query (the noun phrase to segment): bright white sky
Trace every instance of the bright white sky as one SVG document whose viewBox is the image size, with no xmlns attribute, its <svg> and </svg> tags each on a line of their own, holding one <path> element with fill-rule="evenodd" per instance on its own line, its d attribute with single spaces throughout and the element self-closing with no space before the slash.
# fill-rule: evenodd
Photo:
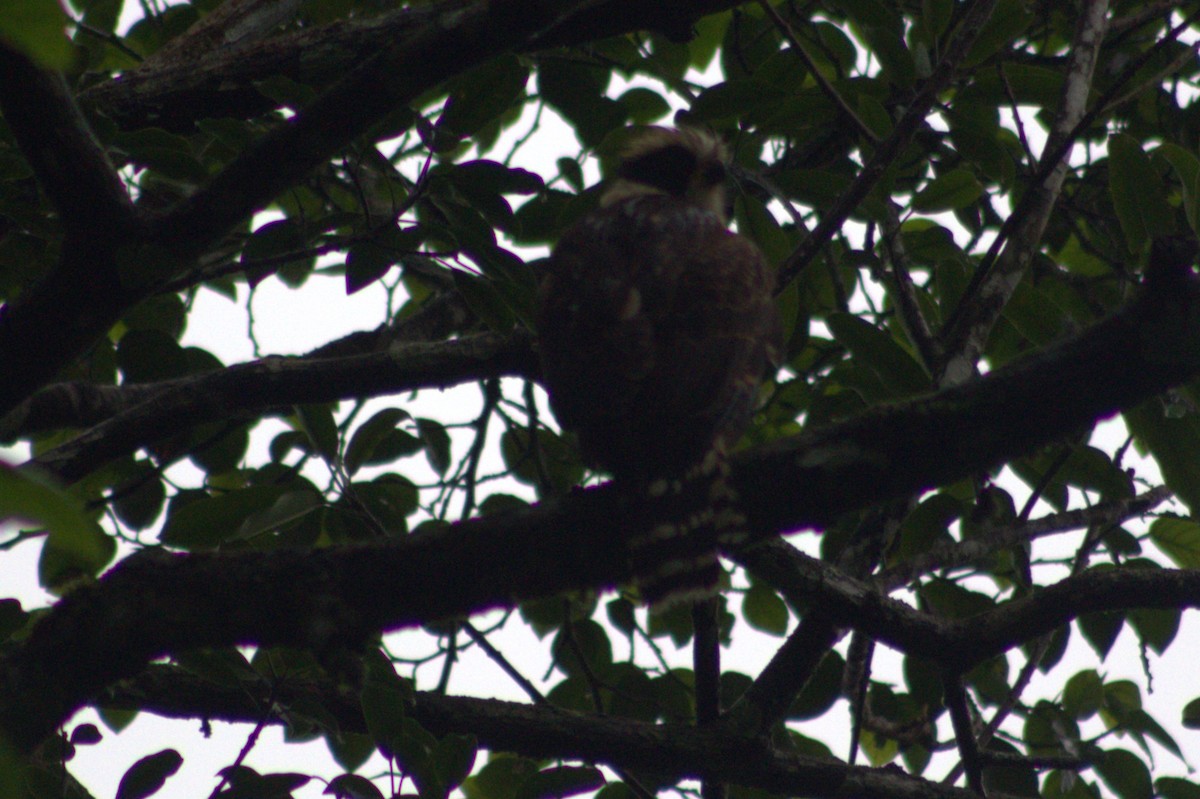
<svg viewBox="0 0 1200 799">
<path fill-rule="evenodd" d="M 234 762 L 252 728 L 214 723 L 212 737 L 202 736 L 199 721 L 172 722 L 144 714 L 118 736 L 99 724 L 107 739 L 98 746 L 80 748 L 69 769 L 100 799 L 115 796 L 121 774 L 141 756 L 172 746 L 186 758 L 183 767 L 156 796 L 166 799 L 194 799 L 208 795 L 216 785 L 215 771 Z M 261 284 L 253 297 L 254 333 L 263 354 L 297 354 L 353 331 L 375 327 L 385 316 L 386 296 L 377 284 L 347 298 L 341 278 L 313 277 L 301 288 L 293 291 L 270 279 Z M 1184 730 L 1179 723 L 1181 707 L 1195 695 L 1195 664 L 1200 657 L 1200 622 L 1189 612 L 1174 646 L 1164 658 L 1149 655 L 1155 692 L 1143 698 L 1147 709 L 1175 738 L 1193 764 L 1200 764 L 1200 733 Z M 246 286 L 241 285 L 236 303 L 211 291 L 200 291 L 182 343 L 208 349 L 228 364 L 251 360 Z M 1126 678 L 1143 683 L 1139 650 L 1135 638 L 1126 629 L 1105 663 L 1098 665 L 1090 648 L 1075 633 L 1065 662 L 1048 679 L 1038 676 L 1025 696 L 1036 697 L 1044 690 L 1057 691 L 1076 669 L 1097 668 L 1105 678 Z M 322 742 L 284 746 L 279 728 L 266 728 L 246 763 L 262 773 L 295 771 L 332 777 L 340 773 Z M 376 400 L 371 407 L 400 406 L 416 416 L 427 416 L 444 421 L 469 421 L 479 413 L 479 389 L 466 386 L 451 390 Z M 462 652 L 449 686 L 450 693 L 524 700 L 521 691 L 475 647 Z M 43 606 L 51 601 L 37 585 L 35 565 L 41 543 L 34 541 L 0 554 L 0 595 L 19 597 L 27 607 Z M 542 681 L 549 667 L 548 642 L 539 642 L 518 619 L 490 639 L 526 676 L 545 689 L 560 678 Z M 524 147 L 519 164 L 542 174 L 554 174 L 554 159 L 579 151 L 568 128 L 547 112 L 536 144 Z M 737 649 L 724 653 L 726 666 L 754 676 L 781 642 L 739 625 Z M 838 709 L 800 728 L 844 755 L 848 749 L 849 719 L 844 702 Z M 412 631 L 391 637 L 392 651 L 415 657 L 433 651 L 433 640 Z M 874 677 L 902 686 L 898 657 L 883 648 L 877 650 Z M 1159 774 L 1185 775 L 1188 768 L 1161 750 L 1154 752 Z M 252 452 L 263 452 L 279 425 L 265 422 L 255 432 Z M 1125 440 L 1124 430 L 1117 421 L 1099 427 L 1097 441 Z M 498 450 L 499 425 L 492 425 L 489 447 L 494 459 L 481 472 L 499 471 Z M 440 661 L 419 672 L 421 687 L 430 688 L 438 679 Z M 325 786 L 316 779 L 296 794 L 303 799 L 318 799 Z M 689 651 L 673 652 L 669 641 L 659 642 L 674 664 L 688 665 Z M 184 465 L 169 473 L 184 483 L 196 483 L 198 473 Z M 807 550 L 815 549 L 817 537 L 800 533 L 791 540 Z M 1070 549 L 1052 539 L 1038 542 L 1038 553 Z M 1138 473 L 1157 480 L 1157 467 L 1151 462 L 1137 462 Z M 470 442 L 466 432 L 455 433 L 455 455 L 461 455 Z M 360 772 L 370 777 L 385 770 L 378 756 Z M 1028 490 L 1011 478 L 1004 484 L 1020 501 Z M 938 779 L 948 768 L 943 758 L 926 775 Z M 613 637 L 616 658 L 628 655 L 619 636 Z M 472 620 L 478 628 L 488 627 L 500 614 Z M 68 725 L 95 720 L 95 714 L 86 710 Z M 1027 132 L 1038 132 L 1031 113 L 1026 118 Z M 4 459 L 19 462 L 23 454 L 9 451 Z M 136 5 L 127 3 L 127 14 L 138 14 Z M 1020 658 L 1011 658 L 1013 672 L 1020 668 Z M 589 163 L 589 180 L 596 179 L 596 169 Z M 326 475 L 318 474 L 314 481 L 323 486 Z M 1135 749 L 1129 739 L 1117 745 Z M 511 396 L 519 396 L 519 386 L 512 386 Z M 526 129 L 519 124 L 512 140 Z"/>
</svg>

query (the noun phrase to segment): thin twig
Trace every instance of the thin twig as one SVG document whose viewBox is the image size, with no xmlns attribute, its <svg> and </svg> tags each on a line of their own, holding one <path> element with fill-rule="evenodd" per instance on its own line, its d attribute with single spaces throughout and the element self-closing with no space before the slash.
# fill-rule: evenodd
<svg viewBox="0 0 1200 799">
<path fill-rule="evenodd" d="M 472 641 L 518 685 L 535 704 L 542 705 L 549 705 L 548 700 L 530 680 L 525 677 L 509 662 L 507 658 L 492 645 L 483 634 L 468 621 L 463 621 L 460 626 Z"/>
<path fill-rule="evenodd" d="M 844 222 L 868 194 L 923 123 L 927 114 L 941 92 L 950 82 L 995 6 L 996 0 L 973 0 L 963 15 L 956 36 L 947 48 L 945 55 L 908 106 L 907 111 L 895 125 L 890 135 L 879 143 L 858 176 L 838 198 L 828 213 L 782 264 L 777 275 L 776 294 L 799 275 L 842 227 Z"/>
<path fill-rule="evenodd" d="M 879 138 L 866 124 L 849 105 L 836 89 L 825 77 L 792 29 L 790 25 L 767 0 L 758 0 L 759 5 L 789 42 L 817 84 L 826 95 L 851 122 L 858 133 L 872 144 L 878 144 Z"/>
<path fill-rule="evenodd" d="M 917 575 L 937 570 L 957 567 L 978 561 L 998 550 L 1024 543 L 1049 535 L 1087 527 L 1108 528 L 1134 516 L 1141 515 L 1174 496 L 1168 487 L 1160 486 L 1135 497 L 1097 504 L 1091 507 L 1044 516 L 1026 523 L 998 528 L 984 527 L 974 539 L 937 546 L 905 563 L 882 572 L 875 579 L 875 584 L 885 591 L 892 591 L 912 581 Z"/>
</svg>

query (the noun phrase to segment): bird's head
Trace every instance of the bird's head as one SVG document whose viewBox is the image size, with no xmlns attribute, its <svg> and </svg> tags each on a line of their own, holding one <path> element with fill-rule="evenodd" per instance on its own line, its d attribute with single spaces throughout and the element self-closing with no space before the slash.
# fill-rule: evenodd
<svg viewBox="0 0 1200 799">
<path fill-rule="evenodd" d="M 677 128 L 650 127 L 639 133 L 626 147 L 616 172 L 616 179 L 601 197 L 601 206 L 608 206 L 632 197 L 650 194 L 661 194 L 680 198 L 712 212 L 723 221 L 727 221 L 725 188 L 728 154 L 722 142 L 712 134 L 693 128 Z"/>
</svg>

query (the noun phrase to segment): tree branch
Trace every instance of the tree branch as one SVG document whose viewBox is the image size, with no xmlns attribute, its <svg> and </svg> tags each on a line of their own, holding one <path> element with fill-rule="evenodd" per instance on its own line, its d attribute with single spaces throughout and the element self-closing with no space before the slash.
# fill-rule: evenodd
<svg viewBox="0 0 1200 799">
<path fill-rule="evenodd" d="M 734 783 L 780 794 L 819 797 L 863 797 L 867 799 L 973 799 L 973 793 L 910 776 L 895 769 L 856 767 L 829 760 L 776 751 L 764 739 L 678 724 L 658 725 L 612 717 L 586 716 L 553 708 L 484 699 L 442 696 L 420 691 L 410 711 L 415 719 L 432 734 L 470 733 L 489 750 L 513 752 L 530 757 L 600 762 L 631 771 L 646 770 L 667 780 L 697 779 Z M 115 689 L 103 696 L 104 706 L 141 708 L 170 717 L 194 718 L 200 716 L 230 721 L 258 721 L 261 717 L 261 698 L 252 695 L 266 690 L 266 686 L 246 686 L 231 689 L 208 685 L 172 667 L 155 667 L 129 686 Z M 365 732 L 358 703 L 333 689 L 322 690 L 322 704 L 333 711 L 341 729 Z M 275 686 L 276 698 L 285 702 L 290 693 L 311 696 L 314 686 Z"/>
<path fill-rule="evenodd" d="M 249 642 L 302 646 L 320 651 L 361 641 L 368 633 L 511 604 L 516 599 L 552 595 L 571 588 L 610 586 L 630 578 L 624 535 L 613 520 L 637 517 L 609 487 L 578 492 L 527 510 L 471 521 L 381 547 L 132 558 L 92 586 L 75 589 L 35 626 L 29 637 L 0 663 L 0 727 L 20 746 L 31 747 L 104 686 L 138 671 L 148 660 L 179 648 Z M 879 410 L 743 454 L 734 460 L 732 480 L 748 520 L 748 543 L 801 527 L 820 525 L 842 513 L 977 473 L 1200 373 L 1200 295 L 1196 280 L 1178 263 L 1155 268 L 1142 298 L 1082 336 L 973 382 L 922 400 Z M 1195 607 L 1200 605 L 1200 572 L 1128 570 L 1081 574 L 964 623 L 939 622 L 883 595 L 874 588 L 777 547 L 753 547 L 732 554 L 755 570 L 774 570 L 773 585 L 793 585 L 793 603 L 816 602 L 833 623 L 858 628 L 882 642 L 958 670 L 1067 622 L 1080 613 L 1136 607 Z"/>
<path fill-rule="evenodd" d="M 885 590 L 895 589 L 908 583 L 918 575 L 940 570 L 957 568 L 976 563 L 997 552 L 1051 534 L 1093 526 L 1104 528 L 1118 525 L 1135 516 L 1141 516 L 1172 497 L 1172 492 L 1166 486 L 1159 486 L 1138 496 L 1101 503 L 1093 506 L 1048 515 L 1028 522 L 1015 524 L 996 529 L 987 526 L 970 539 L 937 545 L 905 562 L 884 570 L 875 577 L 875 583 Z"/>
<path fill-rule="evenodd" d="M 114 386 L 82 381 L 72 381 L 52 384 L 37 391 L 0 420 L 0 441 L 68 428 L 90 428 L 130 411 L 137 405 L 178 389 L 188 381 L 199 381 L 194 390 L 205 390 L 202 379 L 211 379 L 213 374 L 175 380 Z M 299 358 L 308 360 L 342 358 L 398 350 L 406 343 L 440 341 L 466 329 L 475 318 L 458 293 L 450 290 L 431 298 L 415 313 L 370 331 L 357 331 L 319 346 Z M 175 419 L 180 428 L 190 424 L 191 418 Z M 277 404 L 289 404 L 285 397 Z"/>
<path fill-rule="evenodd" d="M 266 77 L 281 75 L 306 85 L 326 86 L 359 65 L 361 54 L 386 50 L 439 20 L 482 6 L 478 0 L 445 0 L 404 8 L 372 18 L 339 21 L 323 27 L 299 30 L 261 41 L 224 46 L 210 51 L 189 63 L 149 64 L 84 92 L 79 100 L 113 118 L 124 130 L 151 126 L 190 131 L 196 119 L 229 116 L 245 118 L 273 110 L 277 105 L 255 86 Z M 685 37 L 696 19 L 737 5 L 745 0 L 661 0 L 653 4 L 636 0 L 609 0 L 591 5 L 517 45 L 518 51 L 527 52 L 597 40 L 638 30 L 666 31 L 678 38 Z M 511 16 L 521 17 L 525 3 L 509 2 L 492 5 L 511 8 Z M 465 61 L 470 54 L 464 50 L 455 56 Z"/>
<path fill-rule="evenodd" d="M 116 309 L 126 307 L 134 300 L 120 278 L 115 260 L 118 249 L 136 236 L 138 226 L 129 197 L 102 149 L 97 144 L 74 104 L 61 77 L 42 70 L 23 55 L 0 43 L 0 110 L 43 189 L 60 216 L 65 233 L 58 262 L 39 282 L 0 310 L 0 415 L 49 379 L 117 319 Z"/>
<path fill-rule="evenodd" d="M 1037 249 L 1069 168 L 1069 158 L 1076 126 L 1085 114 L 1093 73 L 1107 26 L 1107 0 L 1089 0 L 1081 13 L 1070 51 L 1070 63 L 1063 89 L 1062 101 L 1043 151 L 1043 157 L 1038 166 L 1038 174 L 1046 176 L 1029 187 L 1023 202 L 1023 212 L 1009 217 L 1015 227 L 993 269 L 982 263 L 979 271 L 983 278 L 965 293 L 958 306 L 965 315 L 948 325 L 944 342 L 947 359 L 938 366 L 938 383 L 948 385 L 962 383 L 974 373 L 976 361 L 992 328 L 1015 289 Z"/>
<path fill-rule="evenodd" d="M 233 366 L 219 371 L 170 381 L 145 401 L 89 429 L 72 440 L 35 458 L 32 462 L 68 483 L 76 481 L 108 462 L 181 431 L 214 421 L 252 419 L 267 411 L 296 405 L 393 394 L 423 388 L 442 388 L 468 381 L 508 375 L 532 375 L 536 370 L 528 332 L 520 331 L 507 336 L 485 333 L 444 342 L 396 344 L 382 351 L 336 358 L 273 358 Z"/>
<path fill-rule="evenodd" d="M 776 291 L 780 291 L 798 275 L 833 237 L 865 198 L 925 120 L 927 114 L 940 93 L 949 83 L 994 9 L 996 0 L 972 0 L 962 16 L 954 37 L 940 62 L 912 100 L 888 137 L 879 143 L 859 174 L 812 231 L 778 268 Z"/>
<path fill-rule="evenodd" d="M 529 41 L 567 18 L 570 13 L 529 0 L 513 0 L 505 3 L 476 3 L 459 13 L 443 15 L 396 46 L 385 49 L 365 61 L 292 119 L 256 141 L 206 186 L 163 215 L 148 219 L 144 226 L 116 225 L 79 239 L 68 237 L 57 269 L 9 308 L 0 322 L 0 373 L 7 375 L 0 385 L 0 416 L 7 413 L 113 325 L 131 305 L 185 269 L 197 255 L 369 128 L 373 123 L 449 77 Z M 22 57 L 8 51 L 0 65 L 20 78 L 33 69 Z M 78 114 L 70 105 L 60 116 Z M 2 80 L 6 88 L 21 80 Z M 591 3 L 575 2 L 574 10 Z"/>
<path fill-rule="evenodd" d="M 112 229 L 127 230 L 133 222 L 133 206 L 124 186 L 104 151 L 96 141 L 74 102 L 62 76 L 44 71 L 23 54 L 0 42 L 0 110 L 44 191 L 59 214 L 64 227 L 82 236 L 111 234 Z"/>
<path fill-rule="evenodd" d="M 751 736 L 761 736 L 785 718 L 794 700 L 815 671 L 824 656 L 841 637 L 839 630 L 819 611 L 805 613 L 799 625 L 751 685 L 727 712 L 726 717 L 730 728 Z"/>
</svg>

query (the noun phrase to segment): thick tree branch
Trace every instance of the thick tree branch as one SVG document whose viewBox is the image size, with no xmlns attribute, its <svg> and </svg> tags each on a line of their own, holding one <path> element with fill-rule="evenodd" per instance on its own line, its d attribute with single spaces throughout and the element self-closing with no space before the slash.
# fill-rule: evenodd
<svg viewBox="0 0 1200 799">
<path fill-rule="evenodd" d="M 442 696 L 421 691 L 410 711 L 420 724 L 435 735 L 470 733 L 489 750 L 514 752 L 530 757 L 598 762 L 633 771 L 645 770 L 668 780 L 699 779 L 733 783 L 787 795 L 897 799 L 972 799 L 975 795 L 962 789 L 940 785 L 890 769 L 872 769 L 773 750 L 764 739 L 678 724 L 657 725 L 611 717 L 586 716 L 550 707 L 525 705 L 495 700 Z M 248 686 L 226 690 L 202 683 L 170 667 L 156 667 L 131 685 L 108 692 L 103 698 L 105 706 L 135 707 L 171 717 L 194 718 L 200 716 L 231 721 L 258 721 L 267 686 Z M 322 691 L 322 704 L 333 711 L 341 729 L 365 732 L 357 701 L 331 690 Z M 309 694 L 320 686 L 274 686 L 277 698 Z"/>
<path fill-rule="evenodd" d="M 765 734 L 777 723 L 785 719 L 794 700 L 815 671 L 824 656 L 841 637 L 841 632 L 819 611 L 805 612 L 799 625 L 752 684 L 729 710 L 726 717 L 731 728 L 748 735 L 757 736 Z"/>
<path fill-rule="evenodd" d="M 97 337 L 103 334 L 132 304 L 188 266 L 190 260 L 388 114 L 449 77 L 530 40 L 570 15 L 558 6 L 551 9 L 535 1 L 478 3 L 459 13 L 438 17 L 400 44 L 373 55 L 297 116 L 253 144 L 205 187 L 162 216 L 148 221 L 145 228 L 116 224 L 86 237 L 67 239 L 57 271 L 8 308 L 0 324 L 0 372 L 8 376 L 0 385 L 0 416 L 47 381 Z M 1 66 L 22 75 L 32 69 L 11 52 Z M 77 114 L 63 92 L 64 117 Z M 33 119 L 36 108 L 17 108 Z"/>
<path fill-rule="evenodd" d="M 57 264 L 35 285 L 0 310 L 0 415 L 52 377 L 117 318 L 116 310 L 133 301 L 119 274 L 115 259 L 120 246 L 135 238 L 138 228 L 130 200 L 116 173 L 77 110 L 61 77 L 43 71 L 23 55 L 0 43 L 0 111 L 42 187 L 59 214 L 65 234 Z"/>
<path fill-rule="evenodd" d="M 228 116 L 245 118 L 272 110 L 277 105 L 256 88 L 256 82 L 278 74 L 307 85 L 324 86 L 338 79 L 359 64 L 363 53 L 374 53 L 390 48 L 440 19 L 484 6 L 477 0 L 445 0 L 441 2 L 411 6 L 372 18 L 340 21 L 320 28 L 299 30 L 262 41 L 225 45 L 187 63 L 151 64 L 83 92 L 81 102 L 105 113 L 127 129 L 152 126 L 189 131 L 197 119 Z M 652 4 L 637 0 L 606 0 L 587 7 L 519 44 L 516 49 L 527 52 L 597 40 L 640 30 L 661 31 L 679 39 L 687 36 L 695 19 L 738 5 L 746 0 L 661 0 Z M 522 17 L 533 3 L 508 2 L 491 4 L 509 8 L 512 17 Z M 456 56 L 464 60 L 470 55 L 464 51 Z"/>
<path fill-rule="evenodd" d="M 87 429 L 128 412 L 136 406 L 187 385 L 199 391 L 207 390 L 203 381 L 214 376 L 210 374 L 174 380 L 113 386 L 81 381 L 55 383 L 41 389 L 0 420 L 0 441 L 68 428 Z M 406 343 L 442 341 L 467 328 L 475 318 L 456 291 L 448 291 L 431 299 L 412 315 L 370 331 L 356 331 L 320 346 L 299 358 L 310 360 L 388 353 L 398 361 L 403 361 L 403 347 Z M 193 418 L 184 417 L 175 420 L 179 429 L 192 424 Z M 501 353 L 496 353 L 501 362 L 509 360 Z M 532 352 L 525 352 L 526 359 L 532 363 Z M 291 400 L 280 398 L 279 404 L 288 404 Z M 518 332 L 513 334 L 514 341 L 522 336 Z M 142 440 L 138 447 L 152 442 Z M 493 368 L 506 369 L 502 363 Z M 452 346 L 446 355 L 452 357 Z"/>
<path fill-rule="evenodd" d="M 87 431 L 63 445 L 39 456 L 32 462 L 70 484 L 110 461 L 184 430 L 219 420 L 251 420 L 269 411 L 295 405 L 386 395 L 424 388 L 444 388 L 464 382 L 498 376 L 531 375 L 537 371 L 527 332 L 517 331 L 509 335 L 485 333 L 444 342 L 396 344 L 379 352 L 335 358 L 272 358 L 229 367 L 219 371 L 170 381 L 145 401 Z"/>
<path fill-rule="evenodd" d="M 79 588 L 63 600 L 0 664 L 0 728 L 19 746 L 30 748 L 104 687 L 138 672 L 151 659 L 176 650 L 250 642 L 301 647 L 325 653 L 364 642 L 372 631 L 398 628 L 584 586 L 606 586 L 630 578 L 621 540 L 600 519 L 612 519 L 611 491 L 597 491 L 521 514 L 459 525 L 442 532 L 415 537 L 399 545 L 313 552 L 238 553 L 230 555 L 144 556 L 122 564 L 93 587 Z M 758 547 L 742 558 L 750 568 L 772 574 L 773 581 L 793 584 L 788 597 L 816 605 L 836 624 L 857 629 L 890 646 L 959 671 L 1052 630 L 1085 613 L 1148 607 L 1200 608 L 1200 572 L 1134 569 L 1084 573 L 965 621 L 944 622 L 886 597 L 872 587 L 798 554 L 774 563 L 757 555 L 770 547 Z"/>
<path fill-rule="evenodd" d="M 630 578 L 620 520 L 635 515 L 610 488 L 585 491 L 520 512 L 465 523 L 389 546 L 339 550 L 177 556 L 127 561 L 94 586 L 76 589 L 36 626 L 28 639 L 0 664 L 0 726 L 22 747 L 32 746 L 103 686 L 137 671 L 147 660 L 178 648 L 252 641 L 324 649 L 354 643 L 372 632 L 511 604 L 514 599 L 551 595 L 570 588 L 609 586 Z M 1200 373 L 1200 288 L 1180 263 L 1155 270 L 1143 296 L 1122 312 L 1071 341 L 971 383 L 922 400 L 885 409 L 746 453 L 736 459 L 733 478 L 749 522 L 750 541 L 766 538 L 785 530 L 821 525 L 839 514 L 980 472 Z M 772 547 L 748 548 L 741 557 L 755 570 L 778 569 L 773 584 L 796 583 L 797 603 L 816 602 L 833 623 L 860 629 L 887 644 L 958 669 L 1055 628 L 1082 612 L 1140 607 L 1195 607 L 1200 605 L 1200 572 L 1131 570 L 1082 574 L 965 623 L 937 622 L 861 583 L 789 557 L 774 564 Z"/>
<path fill-rule="evenodd" d="M 110 230 L 127 230 L 133 222 L 133 206 L 121 180 L 76 107 L 63 78 L 40 68 L 31 59 L 0 41 L 0 112 L 37 177 L 42 188 L 59 214 L 64 227 L 81 235 L 112 235 Z"/>
<path fill-rule="evenodd" d="M 783 594 L 792 602 L 815 606 L 835 624 L 859 630 L 894 649 L 936 662 L 950 671 L 962 672 L 1026 641 L 1051 632 L 1084 613 L 1127 610 L 1135 608 L 1200 608 L 1200 572 L 1185 570 L 1151 570 L 1131 569 L 1087 572 L 1064 579 L 1040 591 L 965 620 L 943 621 L 886 596 L 872 585 L 850 577 L 777 541 L 736 554 L 735 560 L 782 587 Z"/>
</svg>

